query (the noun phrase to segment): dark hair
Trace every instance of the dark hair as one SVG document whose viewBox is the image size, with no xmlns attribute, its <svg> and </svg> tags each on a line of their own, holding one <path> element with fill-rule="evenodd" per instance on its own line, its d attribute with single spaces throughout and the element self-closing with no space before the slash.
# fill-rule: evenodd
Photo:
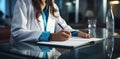
<svg viewBox="0 0 120 59">
<path fill-rule="evenodd" d="M 3 15 L 3 12 L 1 10 L 0 12 L 0 17 L 4 16 Z"/>
<path fill-rule="evenodd" d="M 32 0 L 32 3 L 36 11 L 35 14 L 36 12 L 36 17 L 37 21 L 39 21 L 38 18 L 41 14 L 41 6 L 39 6 L 43 3 L 42 2 L 41 0 Z M 50 13 L 55 17 L 56 17 L 54 13 L 54 12 L 58 11 L 54 8 L 52 0 L 48 0 L 48 6 L 50 6 Z"/>
</svg>

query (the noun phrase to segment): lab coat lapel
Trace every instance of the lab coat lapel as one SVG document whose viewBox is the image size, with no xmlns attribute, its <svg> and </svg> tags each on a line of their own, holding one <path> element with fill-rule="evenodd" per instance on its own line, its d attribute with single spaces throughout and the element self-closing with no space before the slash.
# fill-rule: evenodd
<svg viewBox="0 0 120 59">
<path fill-rule="evenodd" d="M 50 33 L 54 33 L 55 23 L 54 15 L 53 17 L 50 13 L 49 11 L 49 17 L 48 18 L 46 30 L 52 32 Z"/>
<path fill-rule="evenodd" d="M 40 16 L 39 19 L 40 22 L 38 23 L 41 30 L 44 31 L 44 24 L 42 16 Z"/>
</svg>

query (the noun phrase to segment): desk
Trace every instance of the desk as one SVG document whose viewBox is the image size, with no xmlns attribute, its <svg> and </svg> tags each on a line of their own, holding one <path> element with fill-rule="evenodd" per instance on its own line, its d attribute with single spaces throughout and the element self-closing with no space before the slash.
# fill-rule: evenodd
<svg viewBox="0 0 120 59">
<path fill-rule="evenodd" d="M 106 50 L 104 50 L 104 44 L 103 46 L 104 42 L 103 40 L 103 42 L 95 44 L 96 45 L 87 46 L 80 48 L 82 47 L 75 49 L 67 49 L 63 48 L 65 49 L 61 48 L 56 48 L 61 50 L 58 50 L 63 53 L 63 54 L 58 57 L 58 59 L 109 59 L 109 58 L 106 53 Z M 38 48 L 40 47 L 38 46 L 40 45 L 38 45 L 33 42 L 19 42 L 15 45 L 19 44 L 19 48 L 22 50 L 25 50 L 23 51 L 28 53 L 27 54 L 23 54 L 19 52 L 18 51 L 16 55 L 15 52 L 8 52 L 5 54 L 11 54 L 13 57 L 13 55 L 17 56 L 15 55 L 20 56 L 18 58 L 20 59 L 22 57 L 23 58 L 24 56 L 24 59 L 27 59 L 25 58 L 30 59 L 35 58 L 35 59 L 39 57 L 37 57 L 38 55 L 39 49 L 38 50 L 34 49 L 33 48 L 33 47 Z M 120 42 L 120 41 L 118 42 L 118 39 L 115 39 L 115 46 L 113 47 L 115 47 L 114 50 L 117 50 L 113 52 L 113 58 L 112 56 L 113 59 L 119 57 L 120 53 L 117 51 L 120 51 L 119 49 L 115 49 L 119 47 L 119 44 L 117 44 L 116 45 L 116 41 L 118 43 Z M 97 34 L 98 32 L 97 37 L 103 37 L 104 35 L 103 36 L 104 32 L 104 29 L 98 29 L 97 32 Z M 9 46 L 7 44 L 6 46 L 0 45 L 0 47 L 1 51 L 9 51 Z M 26 48 L 21 48 L 21 47 L 25 47 Z M 0 52 L 1 53 L 2 53 L 4 52 Z M 8 47 L 6 47 L 7 45 Z M 1 55 L 0 57 L 2 57 Z M 32 54 L 29 54 L 30 53 Z"/>
</svg>

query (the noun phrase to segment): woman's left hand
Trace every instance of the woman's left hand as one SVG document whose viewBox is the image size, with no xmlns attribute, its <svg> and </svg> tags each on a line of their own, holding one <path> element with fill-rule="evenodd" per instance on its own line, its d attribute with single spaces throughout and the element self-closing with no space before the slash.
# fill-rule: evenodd
<svg viewBox="0 0 120 59">
<path fill-rule="evenodd" d="M 89 38 L 93 37 L 89 34 L 82 32 L 78 32 L 78 37 Z"/>
</svg>

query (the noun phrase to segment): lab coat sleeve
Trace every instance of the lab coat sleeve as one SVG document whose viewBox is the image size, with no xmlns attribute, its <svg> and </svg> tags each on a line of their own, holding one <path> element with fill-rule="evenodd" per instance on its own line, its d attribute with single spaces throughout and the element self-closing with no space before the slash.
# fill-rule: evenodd
<svg viewBox="0 0 120 59">
<path fill-rule="evenodd" d="M 81 32 L 79 31 L 71 31 L 72 36 L 78 36 L 78 32 Z"/>
<path fill-rule="evenodd" d="M 54 6 L 56 10 L 57 8 L 57 12 L 55 12 L 55 16 L 57 16 L 55 20 L 56 20 L 56 27 L 55 28 L 56 32 L 61 30 L 62 28 L 57 24 L 59 23 L 64 29 L 65 30 L 72 31 L 70 32 L 75 31 L 79 31 L 79 30 L 71 28 L 71 26 L 67 25 L 67 24 L 64 19 L 60 16 L 59 9 L 55 3 Z"/>
<path fill-rule="evenodd" d="M 42 32 L 42 33 L 39 38 L 39 41 L 49 41 L 49 38 L 51 33 L 47 31 L 46 31 Z"/>
<path fill-rule="evenodd" d="M 27 25 L 27 19 L 28 21 L 27 16 L 27 9 L 26 5 L 25 0 L 17 0 L 15 7 L 12 21 L 11 28 L 11 35 L 14 41 L 36 41 L 34 42 L 39 41 L 38 39 L 41 34 L 41 32 L 39 31 L 33 30 L 29 30 L 26 25 Z"/>
</svg>

